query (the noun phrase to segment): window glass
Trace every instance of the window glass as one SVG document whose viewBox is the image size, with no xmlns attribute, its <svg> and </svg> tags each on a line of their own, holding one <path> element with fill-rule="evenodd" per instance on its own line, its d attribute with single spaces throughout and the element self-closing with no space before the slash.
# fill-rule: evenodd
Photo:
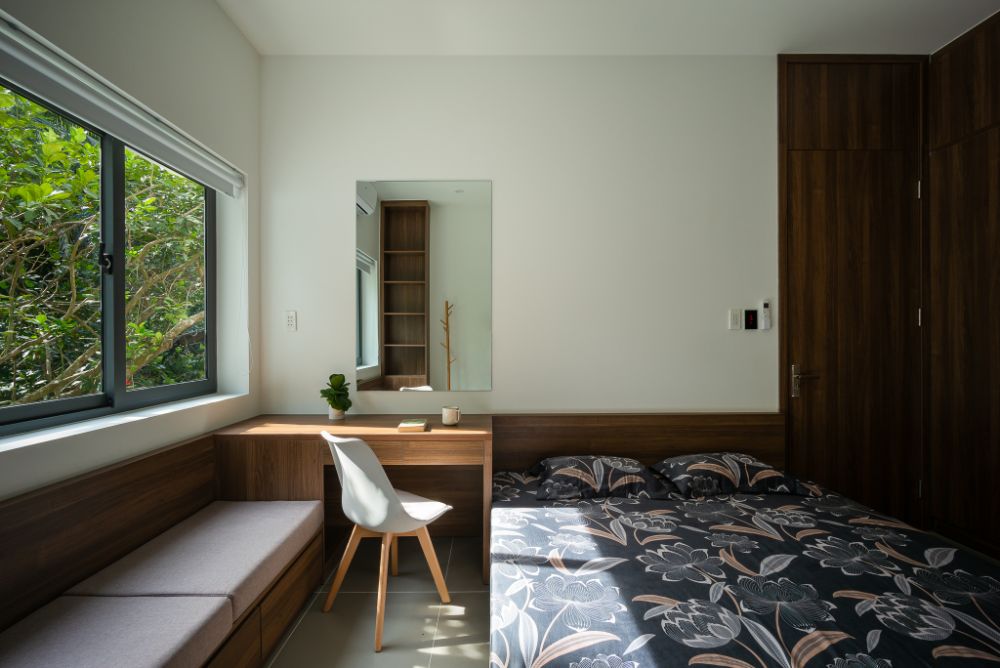
<svg viewBox="0 0 1000 668">
<path fill-rule="evenodd" d="M 95 394 L 102 392 L 100 228 L 101 146 L 100 137 L 68 119 L 0 85 L 0 408 Z"/>
<path fill-rule="evenodd" d="M 126 199 L 126 389 L 134 390 L 206 379 L 206 322 L 205 187 L 131 150 L 125 149 Z"/>
<path fill-rule="evenodd" d="M 356 366 L 360 368 L 378 365 L 378 320 L 379 316 L 378 287 L 378 270 L 376 262 L 362 251 L 357 250 L 356 283 Z"/>
</svg>

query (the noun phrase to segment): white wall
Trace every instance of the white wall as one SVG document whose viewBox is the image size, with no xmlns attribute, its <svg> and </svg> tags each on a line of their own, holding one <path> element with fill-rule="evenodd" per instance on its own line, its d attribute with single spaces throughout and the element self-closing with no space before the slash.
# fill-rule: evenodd
<svg viewBox="0 0 1000 668">
<path fill-rule="evenodd" d="M 443 331 L 444 303 L 447 299 L 454 309 L 449 320 L 451 333 L 452 387 L 459 390 L 490 390 L 492 366 L 492 277 L 491 254 L 492 244 L 490 183 L 485 182 L 459 184 L 466 192 L 461 195 L 441 200 L 430 199 L 429 365 L 429 383 L 435 388 L 447 389 L 447 365 Z"/>
<path fill-rule="evenodd" d="M 493 180 L 493 391 L 480 393 L 356 393 L 358 412 L 429 412 L 454 401 L 467 411 L 776 410 L 778 406 L 778 332 L 727 332 L 726 310 L 777 298 L 777 151 L 776 70 L 774 57 L 514 58 L 265 57 L 262 66 L 262 293 L 262 409 L 275 412 L 323 412 L 318 391 L 330 371 L 352 371 L 354 359 L 354 191 L 356 178 Z M 299 310 L 299 331 L 287 333 L 282 322 L 285 309 Z"/>
<path fill-rule="evenodd" d="M 1 7 L 236 165 L 249 176 L 246 194 L 235 200 L 220 196 L 218 213 L 219 349 L 220 392 L 230 395 L 211 402 L 182 402 L 186 410 L 172 411 L 167 406 L 14 438 L 0 439 L 0 498 L 4 497 L 188 438 L 256 414 L 259 408 L 256 340 L 258 292 L 259 188 L 259 56 L 216 4 L 209 0 L 89 0 L 83 3 L 52 0 L 0 0 Z"/>
</svg>

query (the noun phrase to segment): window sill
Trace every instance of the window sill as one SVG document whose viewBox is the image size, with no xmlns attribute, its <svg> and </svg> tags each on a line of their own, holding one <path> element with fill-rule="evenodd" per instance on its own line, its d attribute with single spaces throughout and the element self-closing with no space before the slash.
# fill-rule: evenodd
<svg viewBox="0 0 1000 668">
<path fill-rule="evenodd" d="M 380 375 L 380 365 L 376 364 L 357 367 L 356 372 L 356 381 L 359 383 L 367 381 L 376 378 Z"/>
<path fill-rule="evenodd" d="M 79 435 L 86 434 L 154 418 L 179 413 L 201 407 L 228 402 L 248 395 L 244 393 L 232 394 L 216 393 L 183 400 L 150 406 L 134 410 L 37 430 L 0 438 L 0 453 Z"/>
</svg>

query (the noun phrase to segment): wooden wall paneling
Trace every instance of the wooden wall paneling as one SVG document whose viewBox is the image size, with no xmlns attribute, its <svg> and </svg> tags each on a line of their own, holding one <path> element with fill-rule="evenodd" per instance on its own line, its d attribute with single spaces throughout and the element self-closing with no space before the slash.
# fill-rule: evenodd
<svg viewBox="0 0 1000 668">
<path fill-rule="evenodd" d="M 1000 125 L 931 153 L 930 252 L 929 319 L 931 348 L 930 353 L 929 488 L 931 517 L 937 529 L 994 554 L 1000 553 L 1000 496 L 995 489 L 1000 468 Z"/>
<path fill-rule="evenodd" d="M 322 500 L 324 491 L 322 469 L 327 446 L 321 439 L 296 437 L 259 439 L 255 437 L 217 435 L 216 442 L 220 499 L 246 501 L 287 500 Z"/>
<path fill-rule="evenodd" d="M 215 498 L 215 452 L 211 435 L 139 457 L 0 502 L 0 611 L 0 629 L 5 628 L 66 590 L 207 505 Z"/>
<path fill-rule="evenodd" d="M 707 414 L 574 414 L 552 415 L 494 415 L 493 420 L 493 471 L 524 471 L 545 457 L 578 454 L 589 455 L 614 454 L 636 458 L 648 465 L 667 457 L 696 452 L 737 451 L 749 453 L 775 466 L 784 467 L 785 459 L 784 436 L 784 416 L 774 413 L 745 413 Z"/>
<path fill-rule="evenodd" d="M 993 17 L 931 56 L 929 98 L 930 143 L 933 150 L 961 140 L 1000 122 L 1000 48 L 1000 13 Z"/>
<path fill-rule="evenodd" d="M 787 62 L 787 102 L 791 105 L 787 113 L 787 150 L 899 149 L 912 150 L 917 136 L 919 80 L 914 74 L 916 57 L 900 62 Z"/>
<path fill-rule="evenodd" d="M 926 318 L 928 347 L 926 403 L 928 492 L 927 507 L 933 528 L 995 556 L 1000 556 L 1000 496 L 996 492 L 997 473 L 1000 469 L 1000 254 L 1000 15 L 996 15 L 931 56 L 929 68 L 929 124 L 930 128 L 929 199 L 927 241 Z"/>
</svg>

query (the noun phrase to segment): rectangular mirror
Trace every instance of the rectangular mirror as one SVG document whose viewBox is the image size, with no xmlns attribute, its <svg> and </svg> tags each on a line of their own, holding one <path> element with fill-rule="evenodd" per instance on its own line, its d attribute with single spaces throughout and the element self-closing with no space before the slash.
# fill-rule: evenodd
<svg viewBox="0 0 1000 668">
<path fill-rule="evenodd" d="M 459 180 L 455 181 L 357 181 L 356 347 L 358 391 L 483 391 L 491 389 L 492 353 L 492 185 L 490 181 Z"/>
</svg>

